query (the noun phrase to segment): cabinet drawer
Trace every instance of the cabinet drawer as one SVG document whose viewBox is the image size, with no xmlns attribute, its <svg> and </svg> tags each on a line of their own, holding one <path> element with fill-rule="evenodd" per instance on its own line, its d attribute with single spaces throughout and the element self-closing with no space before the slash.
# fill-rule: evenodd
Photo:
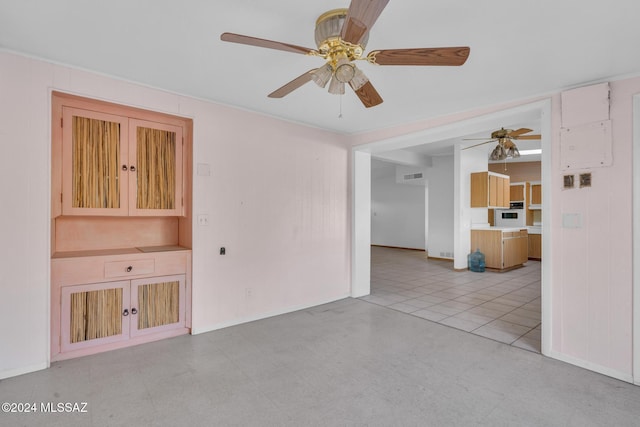
<svg viewBox="0 0 640 427">
<path fill-rule="evenodd" d="M 109 278 L 133 276 L 144 274 L 155 273 L 155 263 L 154 259 L 143 259 L 141 260 L 129 260 L 105 262 L 105 267 L 104 274 L 105 278 Z"/>
<path fill-rule="evenodd" d="M 503 238 L 508 238 L 519 237 L 519 232 L 503 232 Z"/>
</svg>

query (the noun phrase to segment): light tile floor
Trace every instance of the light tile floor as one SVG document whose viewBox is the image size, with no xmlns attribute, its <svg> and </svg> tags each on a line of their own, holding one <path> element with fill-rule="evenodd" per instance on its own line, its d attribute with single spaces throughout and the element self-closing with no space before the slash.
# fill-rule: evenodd
<svg viewBox="0 0 640 427">
<path fill-rule="evenodd" d="M 541 352 L 541 262 L 529 260 L 522 268 L 502 273 L 489 271 L 478 273 L 469 271 L 455 272 L 451 261 L 428 259 L 425 252 L 372 246 L 371 256 L 371 294 L 360 299 L 501 342 L 531 351 Z"/>
</svg>

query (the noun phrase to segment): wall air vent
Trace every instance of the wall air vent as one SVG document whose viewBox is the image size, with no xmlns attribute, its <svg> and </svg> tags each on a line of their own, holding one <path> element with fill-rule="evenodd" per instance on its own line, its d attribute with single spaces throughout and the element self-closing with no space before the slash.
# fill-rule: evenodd
<svg viewBox="0 0 640 427">
<path fill-rule="evenodd" d="M 423 177 L 423 173 L 415 173 L 413 174 L 408 174 L 404 175 L 404 180 L 422 179 Z"/>
</svg>

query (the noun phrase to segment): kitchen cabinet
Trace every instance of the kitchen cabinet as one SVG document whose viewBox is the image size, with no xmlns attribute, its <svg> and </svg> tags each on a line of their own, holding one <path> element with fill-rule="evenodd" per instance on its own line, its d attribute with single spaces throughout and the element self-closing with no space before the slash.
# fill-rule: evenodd
<svg viewBox="0 0 640 427">
<path fill-rule="evenodd" d="M 526 262 L 528 258 L 528 233 L 526 229 L 503 229 L 490 228 L 486 229 L 471 230 L 471 251 L 478 249 L 485 255 L 485 264 L 487 268 L 503 271 L 515 268 Z"/>
<path fill-rule="evenodd" d="M 503 208 L 509 208 L 510 198 L 510 180 L 508 176 L 490 172 L 477 172 L 471 174 L 471 181 L 470 190 L 471 196 L 470 207 L 476 207 Z"/>
<path fill-rule="evenodd" d="M 530 185 L 529 200 L 529 204 L 531 209 L 537 208 L 539 209 L 542 203 L 542 184 L 539 182 L 531 182 Z"/>
<path fill-rule="evenodd" d="M 541 260 L 542 250 L 542 234 L 528 234 L 528 258 L 530 259 Z"/>
<path fill-rule="evenodd" d="M 511 183 L 510 186 L 510 202 L 523 202 L 523 206 L 524 205 L 525 199 L 525 183 Z"/>
<path fill-rule="evenodd" d="M 183 216 L 183 128 L 172 124 L 144 120 L 102 112 L 62 106 L 62 215 L 141 216 Z"/>
<path fill-rule="evenodd" d="M 52 360 L 60 360 L 183 334 L 189 332 L 187 321 L 188 267 L 190 260 L 190 250 L 166 250 L 162 247 L 159 252 L 144 252 L 151 248 L 124 250 L 109 254 L 61 254 L 52 260 L 52 355 Z"/>
</svg>

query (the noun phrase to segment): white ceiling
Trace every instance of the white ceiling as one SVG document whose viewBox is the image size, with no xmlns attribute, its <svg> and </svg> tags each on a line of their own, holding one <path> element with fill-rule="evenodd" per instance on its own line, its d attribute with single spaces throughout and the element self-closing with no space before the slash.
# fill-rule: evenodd
<svg viewBox="0 0 640 427">
<path fill-rule="evenodd" d="M 458 2 L 449 0 L 391 0 L 371 31 L 367 52 L 373 49 L 422 47 L 471 46 L 468 62 L 460 67 L 413 67 L 360 65 L 386 102 L 366 110 L 352 92 L 337 97 L 310 83 L 282 99 L 267 99 L 267 94 L 306 71 L 322 64 L 321 59 L 292 53 L 222 42 L 218 36 L 227 31 L 315 48 L 313 34 L 316 17 L 330 9 L 348 6 L 350 0 L 181 0 L 111 0 L 107 1 L 71 0 L 0 0 L 0 48 L 102 73 L 183 94 L 235 106 L 342 133 L 363 132 L 513 100 L 531 97 L 585 84 L 640 73 L 640 57 L 638 53 L 640 4 L 639 0 L 540 0 L 533 2 L 495 0 Z M 341 104 L 343 117 L 338 119 Z"/>
</svg>

